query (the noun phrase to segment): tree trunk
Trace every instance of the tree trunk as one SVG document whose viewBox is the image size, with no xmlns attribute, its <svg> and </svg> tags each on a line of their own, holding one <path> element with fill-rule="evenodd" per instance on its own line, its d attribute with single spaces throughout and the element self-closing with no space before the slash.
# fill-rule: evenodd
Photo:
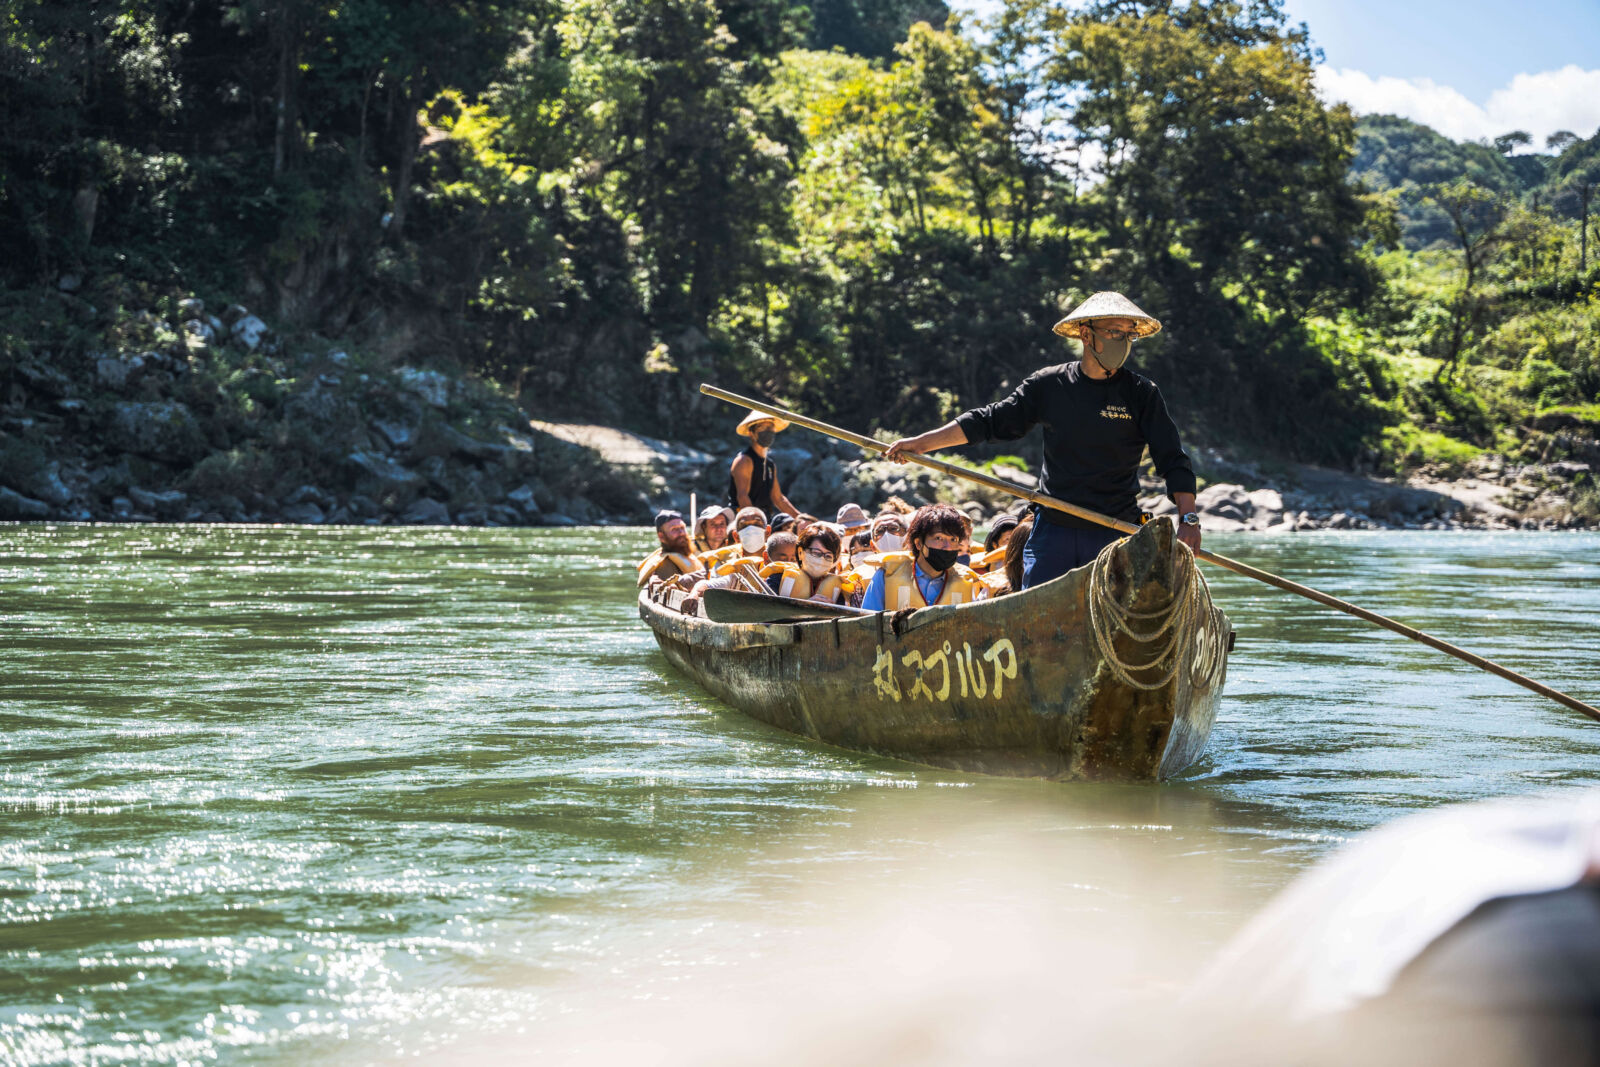
<svg viewBox="0 0 1600 1067">
<path fill-rule="evenodd" d="M 415 118 L 416 108 L 407 97 L 404 102 L 405 112 L 400 123 L 401 157 L 395 181 L 392 217 L 389 229 L 396 239 L 403 235 L 412 183 L 413 169 L 421 137 Z"/>
<path fill-rule="evenodd" d="M 1585 182 L 1580 189 L 1580 201 L 1581 205 L 1580 216 L 1580 276 L 1587 274 L 1587 240 L 1589 209 L 1594 186 Z"/>
<path fill-rule="evenodd" d="M 291 142 L 297 122 L 296 91 L 296 79 L 298 71 L 297 52 L 295 45 L 297 29 L 293 5 L 287 4 L 281 8 L 277 30 L 280 36 L 273 165 L 273 177 L 275 181 L 281 178 L 289 159 L 292 147 Z"/>
</svg>

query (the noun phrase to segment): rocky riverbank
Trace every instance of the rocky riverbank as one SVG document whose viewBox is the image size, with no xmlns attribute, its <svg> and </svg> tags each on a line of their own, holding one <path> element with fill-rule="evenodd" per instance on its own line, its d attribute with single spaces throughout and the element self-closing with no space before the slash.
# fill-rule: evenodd
<svg viewBox="0 0 1600 1067">
<path fill-rule="evenodd" d="M 672 442 L 608 427 L 540 421 L 490 384 L 361 352 L 279 338 L 263 320 L 237 305 L 215 312 L 193 296 L 122 316 L 98 346 L 9 357 L 0 367 L 0 520 L 512 525 L 642 524 L 661 506 L 686 507 L 691 491 L 704 503 L 724 499 L 734 436 Z M 1566 461 L 1517 465 L 1489 455 L 1453 477 L 1422 470 L 1403 483 L 1307 467 L 1259 468 L 1202 448 L 1195 458 L 1207 485 L 1198 497 L 1209 530 L 1592 528 L 1600 524 L 1600 446 L 1591 427 L 1567 428 Z M 956 503 L 981 520 L 1015 499 L 928 471 L 865 457 L 855 447 L 797 430 L 784 434 L 774 452 L 790 499 L 821 516 L 852 500 L 872 510 L 894 495 L 916 506 L 936 499 Z M 1156 514 L 1171 510 L 1158 483 L 1147 479 L 1142 505 Z M 993 472 L 1031 488 L 1037 483 L 1028 471 L 991 460 Z"/>
</svg>

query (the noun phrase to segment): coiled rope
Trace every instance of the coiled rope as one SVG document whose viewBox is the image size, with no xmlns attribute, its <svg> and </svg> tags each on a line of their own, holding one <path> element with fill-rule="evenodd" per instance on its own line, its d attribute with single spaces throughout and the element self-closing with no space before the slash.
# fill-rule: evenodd
<svg viewBox="0 0 1600 1067">
<path fill-rule="evenodd" d="M 1192 551 L 1180 541 L 1181 552 L 1177 567 L 1179 591 L 1165 608 L 1146 612 L 1135 611 L 1122 604 L 1111 590 L 1110 555 L 1122 542 L 1116 540 L 1102 550 L 1092 566 L 1088 599 L 1091 628 L 1100 652 L 1117 680 L 1137 690 L 1157 690 L 1174 681 L 1185 659 L 1185 653 L 1191 650 L 1189 680 L 1194 687 L 1208 687 L 1225 659 L 1227 638 L 1225 618 L 1212 602 L 1207 583 L 1195 563 Z M 1118 655 L 1114 640 L 1120 635 L 1143 647 L 1146 656 L 1142 662 L 1131 662 Z M 1148 679 L 1149 672 L 1161 672 L 1155 680 Z"/>
</svg>

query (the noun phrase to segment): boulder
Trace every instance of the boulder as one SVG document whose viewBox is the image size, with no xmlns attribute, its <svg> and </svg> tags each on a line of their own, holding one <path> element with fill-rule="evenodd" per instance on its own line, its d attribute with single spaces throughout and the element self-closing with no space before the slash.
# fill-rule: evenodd
<svg viewBox="0 0 1600 1067">
<path fill-rule="evenodd" d="M 52 511 L 50 505 L 40 500 L 25 496 L 9 488 L 0 487 L 0 520 L 27 520 L 48 518 Z"/>
<path fill-rule="evenodd" d="M 198 318 L 204 314 L 205 304 L 203 299 L 196 297 L 188 297 L 178 301 L 177 308 L 179 315 L 186 319 Z"/>
<path fill-rule="evenodd" d="M 52 366 L 33 359 L 27 359 L 16 364 L 13 371 L 30 389 L 47 397 L 58 398 L 69 396 L 72 391 L 72 384 L 66 375 Z"/>
<path fill-rule="evenodd" d="M 450 524 L 451 518 L 447 507 L 443 503 L 424 496 L 411 504 L 399 517 L 398 522 L 408 525 L 425 525 L 434 526 Z"/>
<path fill-rule="evenodd" d="M 451 381 L 443 373 L 402 366 L 393 373 L 399 385 L 433 407 L 443 409 L 448 405 Z"/>
<path fill-rule="evenodd" d="M 216 332 L 209 322 L 197 318 L 188 320 L 183 323 L 183 330 L 191 337 L 207 345 L 215 344 L 217 337 Z"/>
<path fill-rule="evenodd" d="M 116 356 L 101 356 L 96 361 L 96 384 L 101 387 L 121 391 L 128 383 L 132 367 L 130 362 Z"/>
<path fill-rule="evenodd" d="M 1018 468 L 1003 464 L 994 466 L 992 471 L 995 476 L 1021 486 L 1026 489 L 1036 491 L 1039 486 L 1039 478 Z"/>
<path fill-rule="evenodd" d="M 1247 494 L 1249 505 L 1247 512 L 1260 525 L 1269 526 L 1280 521 L 1285 508 L 1281 493 L 1273 488 L 1253 490 Z"/>
<path fill-rule="evenodd" d="M 330 507 L 333 503 L 332 498 L 315 486 L 307 485 L 302 485 L 292 492 L 284 501 L 285 506 L 297 506 L 307 504 L 315 504 L 322 508 Z"/>
<path fill-rule="evenodd" d="M 73 494 L 60 477 L 60 465 L 58 461 L 51 461 L 45 465 L 15 476 L 7 476 L 7 481 L 24 494 L 44 501 L 58 508 L 71 502 Z"/>
<path fill-rule="evenodd" d="M 301 524 L 311 524 L 320 525 L 326 521 L 326 517 L 321 507 L 313 502 L 290 503 L 281 508 L 281 515 L 286 522 Z"/>
<path fill-rule="evenodd" d="M 1197 495 L 1197 506 L 1201 512 L 1214 513 L 1220 507 L 1229 506 L 1240 516 L 1247 515 L 1252 505 L 1249 494 L 1239 485 L 1231 483 L 1219 483 L 1208 486 Z"/>
<path fill-rule="evenodd" d="M 538 515 L 542 510 L 537 501 L 535 492 L 532 486 L 525 484 L 507 493 L 506 498 L 508 504 L 523 514 L 529 516 Z"/>
<path fill-rule="evenodd" d="M 395 420 L 374 419 L 370 424 L 370 428 L 376 437 L 390 448 L 396 450 L 404 450 L 410 448 L 417 440 L 417 430 L 414 426 Z"/>
<path fill-rule="evenodd" d="M 246 314 L 233 323 L 230 332 L 233 340 L 253 351 L 260 345 L 268 330 L 267 324 L 256 315 Z"/>
<path fill-rule="evenodd" d="M 186 405 L 178 401 L 130 402 L 117 403 L 107 424 L 106 440 L 112 448 L 167 462 L 190 462 L 205 454 L 207 446 L 194 415 Z"/>
<path fill-rule="evenodd" d="M 421 487 L 422 479 L 417 473 L 402 466 L 380 453 L 369 451 L 356 451 L 347 456 L 347 463 L 359 481 L 370 483 L 378 497 L 397 490 L 406 491 Z"/>
<path fill-rule="evenodd" d="M 141 511 L 169 519 L 179 519 L 186 509 L 187 495 L 180 490 L 170 490 L 162 492 L 151 492 L 135 486 L 128 489 L 128 496 Z"/>
</svg>

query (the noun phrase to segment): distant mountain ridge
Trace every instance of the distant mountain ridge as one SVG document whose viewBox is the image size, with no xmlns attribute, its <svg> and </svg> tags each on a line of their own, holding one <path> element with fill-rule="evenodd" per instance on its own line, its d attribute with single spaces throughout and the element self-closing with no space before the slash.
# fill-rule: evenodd
<svg viewBox="0 0 1600 1067">
<path fill-rule="evenodd" d="M 1396 115 L 1360 115 L 1357 124 L 1357 149 L 1350 171 L 1373 191 L 1396 190 L 1403 242 L 1413 250 L 1453 241 L 1447 216 L 1438 207 L 1425 203 L 1431 188 L 1459 179 L 1465 179 L 1503 196 L 1551 204 L 1563 181 L 1581 167 L 1600 163 L 1600 130 L 1587 139 L 1575 139 L 1556 154 L 1507 154 L 1490 145 L 1471 141 L 1452 141 L 1430 127 Z"/>
</svg>

